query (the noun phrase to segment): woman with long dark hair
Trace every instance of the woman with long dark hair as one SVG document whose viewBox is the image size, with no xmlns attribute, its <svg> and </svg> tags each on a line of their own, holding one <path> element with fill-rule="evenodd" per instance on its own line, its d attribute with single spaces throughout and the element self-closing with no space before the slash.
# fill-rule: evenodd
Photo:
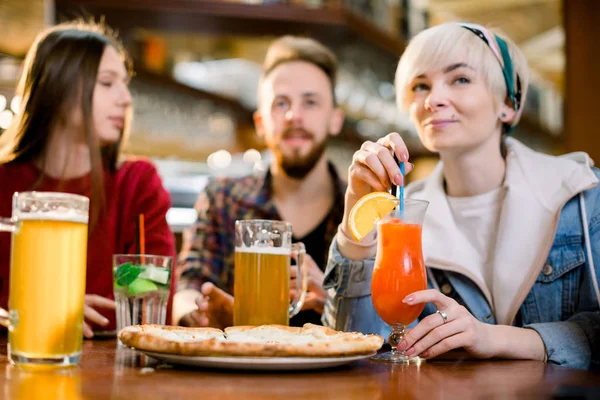
<svg viewBox="0 0 600 400">
<path fill-rule="evenodd" d="M 61 24 L 43 32 L 38 36 L 27 54 L 17 91 L 22 100 L 20 110 L 11 126 L 0 138 L 0 217 L 11 216 L 11 199 L 14 192 L 31 190 L 68 192 L 88 196 L 90 200 L 90 220 L 88 248 L 84 335 L 91 338 L 94 331 L 115 329 L 111 257 L 118 253 L 136 253 L 136 219 L 139 214 L 145 215 L 145 247 L 148 254 L 175 256 L 174 240 L 165 218 L 170 205 L 170 199 L 154 166 L 144 159 L 120 159 L 121 149 L 126 140 L 132 113 L 132 100 L 128 85 L 132 72 L 130 60 L 114 34 L 106 27 L 91 23 L 76 22 Z M 8 300 L 10 236 L 0 234 L 0 307 L 6 307 Z"/>
</svg>

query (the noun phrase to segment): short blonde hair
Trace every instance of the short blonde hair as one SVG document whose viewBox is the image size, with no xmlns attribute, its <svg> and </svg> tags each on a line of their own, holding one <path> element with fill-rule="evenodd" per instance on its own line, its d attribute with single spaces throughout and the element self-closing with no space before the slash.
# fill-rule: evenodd
<svg viewBox="0 0 600 400">
<path fill-rule="evenodd" d="M 464 62 L 476 69 L 482 74 L 491 92 L 495 97 L 499 107 L 507 98 L 507 88 L 500 63 L 489 46 L 479 36 L 455 22 L 449 22 L 432 27 L 417 34 L 410 42 L 400 60 L 397 68 L 395 82 L 398 108 L 406 110 L 408 105 L 407 96 L 410 82 L 418 76 L 429 70 L 445 66 L 457 62 Z M 526 58 L 522 52 L 512 40 L 506 36 L 492 31 L 506 42 L 513 65 L 514 73 L 519 76 L 521 88 L 521 103 L 520 110 L 522 110 L 526 97 L 529 80 L 529 69 Z M 518 112 L 510 125 L 516 125 L 522 113 Z M 513 91 L 517 92 L 517 80 L 515 75 L 513 80 L 515 87 Z"/>
<path fill-rule="evenodd" d="M 319 42 L 310 38 L 286 35 L 272 42 L 268 49 L 263 65 L 258 88 L 258 101 L 260 106 L 261 89 L 263 82 L 274 69 L 285 63 L 297 61 L 303 61 L 311 64 L 319 68 L 326 74 L 331 84 L 334 106 L 335 104 L 335 90 L 337 70 L 337 59 L 333 52 Z"/>
</svg>

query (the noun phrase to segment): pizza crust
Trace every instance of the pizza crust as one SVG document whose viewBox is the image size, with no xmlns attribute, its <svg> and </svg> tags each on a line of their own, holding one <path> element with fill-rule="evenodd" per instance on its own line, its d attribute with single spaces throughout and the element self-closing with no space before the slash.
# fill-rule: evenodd
<svg viewBox="0 0 600 400">
<path fill-rule="evenodd" d="M 194 328 L 154 325 L 140 325 L 126 327 L 119 332 L 118 337 L 124 344 L 141 350 L 190 356 L 242 356 L 265 357 L 325 357 L 369 354 L 380 349 L 383 344 L 383 338 L 378 335 L 367 335 L 355 332 L 341 332 L 321 326 L 306 323 L 302 328 L 277 325 L 247 326 L 238 326 L 226 328 L 224 332 L 213 328 Z"/>
</svg>

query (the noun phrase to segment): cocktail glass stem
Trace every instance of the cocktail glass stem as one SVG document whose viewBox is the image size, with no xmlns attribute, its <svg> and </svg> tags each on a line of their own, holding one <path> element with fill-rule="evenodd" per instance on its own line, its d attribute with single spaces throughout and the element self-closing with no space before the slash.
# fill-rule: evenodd
<svg viewBox="0 0 600 400">
<path fill-rule="evenodd" d="M 404 351 L 397 350 L 397 348 L 404 338 L 405 334 L 405 326 L 402 324 L 392 324 L 392 331 L 388 338 L 388 342 L 391 347 L 391 354 L 390 359 L 400 359 L 404 358 Z"/>
</svg>

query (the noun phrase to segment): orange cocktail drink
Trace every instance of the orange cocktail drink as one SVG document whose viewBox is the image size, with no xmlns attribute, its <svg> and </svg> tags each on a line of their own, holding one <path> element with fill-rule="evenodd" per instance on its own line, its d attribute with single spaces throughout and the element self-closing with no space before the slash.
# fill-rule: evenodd
<svg viewBox="0 0 600 400">
<path fill-rule="evenodd" d="M 423 310 L 425 304 L 411 305 L 403 304 L 403 299 L 410 294 L 427 288 L 426 270 L 422 250 L 422 226 L 428 203 L 420 200 L 405 200 L 405 208 L 401 211 L 395 210 L 382 218 L 377 224 L 377 238 L 378 246 L 371 286 L 371 294 L 374 307 L 379 316 L 392 327 L 392 332 L 388 340 L 392 348 L 391 352 L 379 355 L 374 358 L 382 361 L 406 363 L 413 361 L 417 362 L 421 359 L 405 357 L 403 353 L 395 350 L 404 335 L 405 327 L 415 321 Z"/>
<path fill-rule="evenodd" d="M 390 325 L 398 324 L 409 325 L 423 312 L 424 304 L 408 305 L 401 301 L 410 294 L 427 288 L 425 267 L 421 247 L 421 225 L 415 224 L 407 224 L 397 218 L 392 218 L 387 221 L 380 223 L 378 230 L 378 261 L 373 272 L 372 283 L 372 299 L 376 311 L 383 320 Z"/>
</svg>

